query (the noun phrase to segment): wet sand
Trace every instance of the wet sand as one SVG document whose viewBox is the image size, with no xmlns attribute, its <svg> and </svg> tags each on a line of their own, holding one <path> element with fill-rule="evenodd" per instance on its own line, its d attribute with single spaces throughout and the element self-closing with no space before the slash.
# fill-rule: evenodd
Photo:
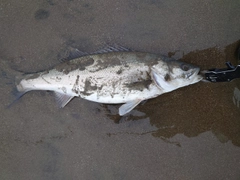
<svg viewBox="0 0 240 180">
<path fill-rule="evenodd" d="M 65 58 L 68 48 L 77 48 L 82 51 L 92 52 L 107 45 L 116 43 L 135 50 L 162 54 L 172 56 L 178 59 L 198 65 L 201 69 L 224 68 L 226 61 L 230 61 L 235 65 L 240 63 L 236 56 L 236 51 L 240 43 L 240 22 L 237 17 L 240 7 L 239 0 L 234 0 L 230 2 L 211 1 L 205 0 L 200 2 L 187 0 L 173 1 L 138 0 L 108 1 L 98 0 L 88 1 L 60 0 L 32 1 L 28 0 L 16 1 L 3 0 L 0 4 L 0 81 L 1 85 L 0 124 L 0 179 L 34 179 L 38 180 L 71 179 L 193 179 L 231 179 L 236 180 L 240 178 L 240 78 L 228 83 L 200 83 L 171 92 L 150 100 L 139 106 L 126 116 L 121 117 L 117 115 L 118 105 L 105 105 L 87 101 L 76 97 L 64 109 L 57 109 L 52 92 L 29 92 L 10 108 L 6 108 L 15 98 L 16 92 L 14 88 L 15 70 L 23 72 L 35 72 L 47 69 L 59 63 L 61 58 Z"/>
</svg>

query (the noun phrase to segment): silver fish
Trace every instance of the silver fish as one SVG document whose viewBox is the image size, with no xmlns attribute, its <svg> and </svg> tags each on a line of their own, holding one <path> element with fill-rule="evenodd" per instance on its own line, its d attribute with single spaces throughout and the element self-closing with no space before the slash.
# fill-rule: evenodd
<svg viewBox="0 0 240 180">
<path fill-rule="evenodd" d="M 54 91 L 59 106 L 63 107 L 74 97 L 78 97 L 100 103 L 115 104 L 124 103 L 119 109 L 119 115 L 124 115 L 129 112 L 143 100 L 149 99 L 185 86 L 199 82 L 203 77 L 198 74 L 200 70 L 199 67 L 159 55 L 139 52 L 108 52 L 103 54 L 88 55 L 64 62 L 58 65 L 54 68 L 50 70 L 33 74 L 24 75 L 17 83 L 17 90 L 23 94 L 32 90 L 47 90 Z"/>
</svg>

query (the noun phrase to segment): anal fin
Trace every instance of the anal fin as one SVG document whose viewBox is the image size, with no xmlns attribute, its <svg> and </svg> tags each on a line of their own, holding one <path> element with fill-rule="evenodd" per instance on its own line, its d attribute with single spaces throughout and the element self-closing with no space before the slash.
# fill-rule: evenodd
<svg viewBox="0 0 240 180">
<path fill-rule="evenodd" d="M 119 110 L 119 115 L 122 116 L 126 114 L 136 107 L 142 100 L 141 99 L 137 99 L 132 101 L 127 102 L 120 107 Z"/>
<path fill-rule="evenodd" d="M 75 97 L 73 96 L 69 96 L 69 95 L 57 92 L 54 92 L 55 94 L 56 99 L 58 107 L 61 108 L 62 108 L 73 98 Z"/>
</svg>

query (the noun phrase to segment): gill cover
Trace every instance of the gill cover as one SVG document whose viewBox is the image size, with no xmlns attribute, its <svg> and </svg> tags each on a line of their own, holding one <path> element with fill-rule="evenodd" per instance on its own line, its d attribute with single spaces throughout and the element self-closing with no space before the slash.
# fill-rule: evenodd
<svg viewBox="0 0 240 180">
<path fill-rule="evenodd" d="M 179 88 L 182 87 L 199 82 L 202 78 L 202 76 L 198 75 L 200 68 L 194 65 L 185 63 L 177 60 L 174 60 L 170 59 L 172 60 L 161 62 L 155 65 L 151 68 L 151 75 L 152 79 L 158 87 L 166 92 L 169 92 Z"/>
</svg>

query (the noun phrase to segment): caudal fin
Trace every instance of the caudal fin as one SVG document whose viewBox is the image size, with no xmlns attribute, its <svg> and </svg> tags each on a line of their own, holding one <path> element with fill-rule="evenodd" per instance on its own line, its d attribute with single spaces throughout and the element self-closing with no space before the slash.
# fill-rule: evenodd
<svg viewBox="0 0 240 180">
<path fill-rule="evenodd" d="M 22 96 L 26 94 L 27 90 L 26 92 L 17 92 L 15 99 L 6 107 L 8 108 L 12 107 Z"/>
<path fill-rule="evenodd" d="M 10 91 L 9 96 L 10 94 L 15 96 L 14 100 L 6 107 L 9 108 L 14 104 L 16 103 L 18 99 L 22 97 L 26 92 L 26 91 L 19 92 L 16 85 L 24 75 L 23 74 L 22 72 L 19 72 L 15 70 L 9 65 L 7 61 L 1 60 L 0 63 L 0 78 L 4 85 L 6 85 L 6 89 L 9 93 Z M 9 87 L 13 88 L 11 89 L 13 90 L 9 90 Z"/>
</svg>

